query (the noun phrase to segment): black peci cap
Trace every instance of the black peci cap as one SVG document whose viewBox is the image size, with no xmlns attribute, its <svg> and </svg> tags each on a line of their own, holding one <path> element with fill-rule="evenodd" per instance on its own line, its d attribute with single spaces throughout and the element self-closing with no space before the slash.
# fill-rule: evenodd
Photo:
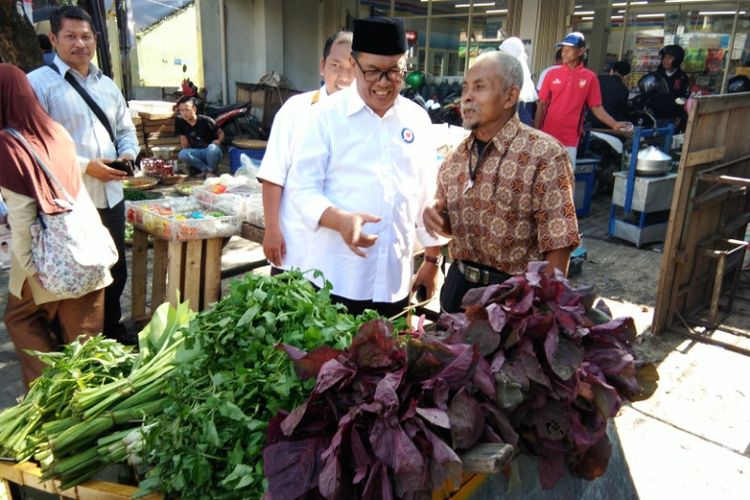
<svg viewBox="0 0 750 500">
<path fill-rule="evenodd" d="M 405 28 L 402 20 L 397 18 L 383 17 L 373 17 L 366 19 L 355 19 L 353 23 L 353 36 L 352 51 L 388 56 L 402 54 L 406 52 L 408 48 L 406 40 Z"/>
</svg>

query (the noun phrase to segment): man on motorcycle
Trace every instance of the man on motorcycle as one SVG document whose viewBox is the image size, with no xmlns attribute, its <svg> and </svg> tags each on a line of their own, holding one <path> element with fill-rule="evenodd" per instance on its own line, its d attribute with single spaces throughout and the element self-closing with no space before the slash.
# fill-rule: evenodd
<svg viewBox="0 0 750 500">
<path fill-rule="evenodd" d="M 678 45 L 667 45 L 660 50 L 661 63 L 656 71 L 666 79 L 670 93 L 650 99 L 649 105 L 657 121 L 657 126 L 665 126 L 671 123 L 675 125 L 675 132 L 679 133 L 685 131 L 687 116 L 684 107 L 684 101 L 690 96 L 690 82 L 688 76 L 680 67 L 684 59 L 684 50 Z M 681 104 L 675 101 L 681 99 Z"/>
<path fill-rule="evenodd" d="M 622 121 L 630 121 L 630 113 L 628 105 L 629 92 L 628 87 L 628 76 L 631 71 L 631 67 L 629 63 L 625 61 L 616 61 L 611 67 L 608 74 L 603 74 L 598 76 L 602 98 L 602 104 L 604 108 L 615 120 Z M 591 128 L 601 128 L 606 126 L 603 123 L 592 116 Z"/>
</svg>

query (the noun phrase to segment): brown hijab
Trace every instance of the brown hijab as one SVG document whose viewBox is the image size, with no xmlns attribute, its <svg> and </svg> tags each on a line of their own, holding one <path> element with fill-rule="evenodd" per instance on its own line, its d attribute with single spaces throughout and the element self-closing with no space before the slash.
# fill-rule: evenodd
<svg viewBox="0 0 750 500">
<path fill-rule="evenodd" d="M 75 145 L 69 135 L 62 126 L 51 119 L 42 108 L 25 74 L 18 68 L 10 64 L 0 64 L 0 186 L 16 193 L 34 198 L 41 212 L 48 214 L 55 214 L 68 210 L 55 203 L 55 199 L 66 200 L 62 191 L 51 182 L 22 143 L 2 129 L 13 128 L 23 135 L 41 160 L 54 175 L 75 201 L 81 188 L 81 174 L 77 160 Z"/>
</svg>

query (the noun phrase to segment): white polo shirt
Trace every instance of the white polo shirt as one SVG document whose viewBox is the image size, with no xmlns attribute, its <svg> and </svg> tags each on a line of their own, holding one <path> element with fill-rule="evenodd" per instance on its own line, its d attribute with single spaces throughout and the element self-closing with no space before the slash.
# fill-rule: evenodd
<svg viewBox="0 0 750 500">
<path fill-rule="evenodd" d="M 299 211 L 303 222 L 313 232 L 307 250 L 305 269 L 319 269 L 333 285 L 333 293 L 352 300 L 372 300 L 378 302 L 394 302 L 407 297 L 413 272 L 412 255 L 417 238 L 423 246 L 435 246 L 444 242 L 428 235 L 422 225 L 422 211 L 434 199 L 437 173 L 437 153 L 430 134 L 431 122 L 424 109 L 399 95 L 393 107 L 381 118 L 363 102 L 354 84 L 350 88 L 334 94 L 319 106 L 296 151 L 288 182 L 289 196 Z M 319 226 L 320 217 L 331 205 L 351 212 L 368 213 L 382 218 L 381 222 L 364 224 L 363 232 L 379 236 L 373 247 L 364 249 L 365 259 L 353 253 L 344 242 L 338 232 Z"/>
<path fill-rule="evenodd" d="M 324 85 L 321 89 L 293 96 L 286 101 L 275 116 L 264 156 L 257 177 L 265 181 L 285 187 L 282 194 L 279 210 L 280 225 L 286 248 L 286 255 L 280 267 L 286 270 L 296 267 L 302 269 L 311 231 L 301 222 L 298 212 L 290 200 L 287 186 L 287 177 L 292 164 L 293 153 L 299 142 L 304 126 L 309 123 L 316 104 L 329 97 Z"/>
</svg>

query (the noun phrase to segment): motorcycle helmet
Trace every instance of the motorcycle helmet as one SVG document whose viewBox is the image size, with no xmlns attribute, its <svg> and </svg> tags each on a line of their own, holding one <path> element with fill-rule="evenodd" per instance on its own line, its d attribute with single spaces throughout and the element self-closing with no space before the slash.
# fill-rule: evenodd
<svg viewBox="0 0 750 500">
<path fill-rule="evenodd" d="M 659 53 L 660 61 L 667 54 L 672 55 L 674 58 L 673 64 L 674 68 L 680 67 L 684 59 L 685 54 L 684 50 L 681 46 L 677 45 L 668 45 L 660 49 Z"/>
<path fill-rule="evenodd" d="M 653 97 L 668 94 L 669 90 L 668 84 L 665 78 L 660 74 L 656 72 L 650 72 L 640 78 L 637 84 L 641 94 L 645 97 Z"/>
<path fill-rule="evenodd" d="M 416 91 L 418 91 L 424 86 L 426 81 L 425 74 L 420 71 L 414 71 L 405 77 L 405 82 L 408 87 Z"/>
<path fill-rule="evenodd" d="M 736 75 L 728 80 L 727 88 L 726 93 L 750 92 L 750 80 L 747 76 L 741 75 Z"/>
</svg>

